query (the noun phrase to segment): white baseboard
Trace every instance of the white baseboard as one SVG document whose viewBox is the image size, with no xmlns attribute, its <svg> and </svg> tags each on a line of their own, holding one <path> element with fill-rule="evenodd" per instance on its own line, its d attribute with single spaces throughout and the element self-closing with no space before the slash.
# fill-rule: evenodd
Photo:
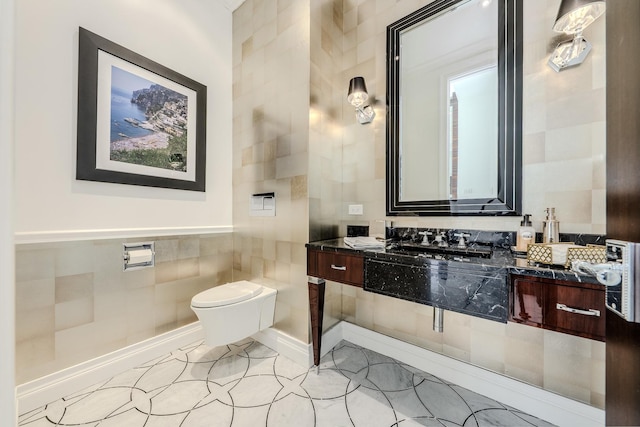
<svg viewBox="0 0 640 427">
<path fill-rule="evenodd" d="M 313 353 L 311 344 L 304 343 L 276 329 L 269 328 L 252 335 L 252 338 L 275 351 L 279 354 L 288 358 L 297 364 L 304 367 L 309 367 L 313 365 Z"/>
<path fill-rule="evenodd" d="M 180 348 L 202 340 L 204 336 L 200 321 L 196 322 L 82 363 L 20 385 L 16 388 L 17 406 L 17 413 L 22 414 L 45 405 L 63 397 L 79 391 L 85 388 L 109 379 L 116 375 Z M 308 367 L 312 365 L 312 349 L 310 344 L 306 344 L 279 331 L 268 329 L 254 334 L 253 338 L 302 366 Z M 330 351 L 339 339 L 331 347 L 327 346 L 326 351 Z"/>
<path fill-rule="evenodd" d="M 502 375 L 378 333 L 343 321 L 340 325 L 344 340 L 388 356 L 447 381 L 461 386 L 559 426 L 575 427 L 573 426 L 605 426 L 605 411 Z"/>
<path fill-rule="evenodd" d="M 313 366 L 313 348 L 312 344 L 306 344 L 298 340 L 275 329 L 270 328 L 252 335 L 253 338 L 268 347 L 274 350 L 280 355 L 285 356 L 301 366 L 308 367 Z M 342 325 L 346 322 L 341 322 L 323 333 L 322 340 L 321 357 L 330 352 L 343 338 L 343 332 Z"/>
<path fill-rule="evenodd" d="M 94 384 L 104 381 L 118 374 L 175 350 L 203 339 L 204 335 L 199 321 L 185 326 L 99 357 L 20 385 L 15 389 L 18 403 L 18 415 L 40 407 L 60 398 L 79 391 Z"/>
<path fill-rule="evenodd" d="M 505 376 L 381 334 L 346 322 L 341 322 L 323 334 L 322 355 L 326 354 L 343 339 L 390 357 L 436 376 L 448 382 L 454 383 L 559 426 L 603 426 L 605 421 L 604 411 Z M 203 339 L 203 333 L 199 321 L 181 328 L 21 385 L 17 387 L 18 413 L 26 412 L 110 378 L 126 370 Z M 274 329 L 267 329 L 251 336 L 256 340 L 302 366 L 309 367 L 313 364 L 312 346 Z"/>
</svg>

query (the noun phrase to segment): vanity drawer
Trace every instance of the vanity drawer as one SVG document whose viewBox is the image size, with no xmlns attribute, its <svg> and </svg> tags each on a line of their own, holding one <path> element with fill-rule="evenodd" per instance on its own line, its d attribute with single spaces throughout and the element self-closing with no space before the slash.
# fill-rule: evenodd
<svg viewBox="0 0 640 427">
<path fill-rule="evenodd" d="M 511 282 L 510 307 L 509 320 L 520 323 L 601 341 L 605 341 L 605 291 L 603 286 L 591 284 L 524 276 L 512 275 Z"/>
<path fill-rule="evenodd" d="M 316 277 L 338 282 L 362 287 L 364 280 L 364 258 L 361 256 L 332 252 L 308 250 L 307 274 Z"/>
<path fill-rule="evenodd" d="M 602 291 L 571 286 L 553 286 L 547 290 L 545 323 L 551 328 L 582 336 L 603 340 L 605 335 L 605 308 L 604 295 Z"/>
</svg>

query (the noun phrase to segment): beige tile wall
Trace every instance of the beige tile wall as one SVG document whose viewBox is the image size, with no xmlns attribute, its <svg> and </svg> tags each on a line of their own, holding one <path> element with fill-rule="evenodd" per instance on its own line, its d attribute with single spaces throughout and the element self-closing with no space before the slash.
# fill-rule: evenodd
<svg viewBox="0 0 640 427">
<path fill-rule="evenodd" d="M 524 45 L 523 164 L 524 210 L 533 214 L 534 224 L 541 231 L 542 210 L 547 206 L 556 206 L 562 231 L 597 233 L 605 233 L 605 162 L 604 20 L 600 20 L 587 29 L 586 38 L 593 43 L 593 51 L 582 66 L 556 74 L 545 63 L 555 44 L 551 28 L 560 0 L 524 0 Z M 343 314 L 346 320 L 362 326 L 524 381 L 601 408 L 604 404 L 604 343 L 510 323 L 506 325 L 446 312 L 444 334 L 432 332 L 432 308 L 366 292 L 343 285 Z M 347 113 L 344 118 L 343 160 L 344 178 L 342 233 L 346 224 L 359 220 L 366 221 L 385 217 L 385 137 L 384 102 L 380 101 L 376 108 L 378 116 L 372 125 L 361 126 Z M 349 1 L 344 2 L 344 82 L 352 75 L 365 75 L 370 93 L 383 101 L 386 89 L 385 75 L 386 26 L 430 1 Z M 398 226 L 451 227 L 482 229 L 515 230 L 520 219 L 445 217 L 405 218 L 386 218 Z M 354 218 L 345 214 L 349 203 L 364 204 L 364 216 Z"/>
<path fill-rule="evenodd" d="M 233 13 L 233 167 L 234 279 L 258 279 L 278 290 L 274 327 L 303 341 L 308 341 L 308 305 L 306 291 L 306 244 L 309 236 L 309 210 L 308 193 L 310 97 L 310 3 L 288 0 L 273 1 L 247 0 Z M 249 217 L 249 200 L 251 193 L 276 192 L 276 217 Z"/>
<path fill-rule="evenodd" d="M 334 236 L 336 223 L 341 225 L 341 236 L 347 223 L 363 223 L 385 217 L 385 147 L 386 25 L 424 5 L 428 0 L 313 0 L 309 2 L 247 0 L 234 14 L 234 225 L 236 229 L 233 278 L 262 278 L 279 288 L 275 327 L 299 339 L 309 341 L 304 242 Z M 603 22 L 596 22 L 588 35 L 595 50 L 583 66 L 557 75 L 545 66 L 552 36 L 550 28 L 560 0 L 525 0 L 524 90 L 524 209 L 533 214 L 539 228 L 543 208 L 556 205 L 562 231 L 602 233 L 604 229 L 604 121 Z M 374 294 L 328 281 L 324 330 L 342 319 L 601 407 L 604 393 L 604 344 L 512 324 L 506 325 L 446 312 L 444 334 L 431 331 L 432 308 Z M 400 225 L 515 230 L 520 219 L 437 217 L 433 218 L 388 218 Z M 378 118 L 366 127 L 357 123 L 345 97 L 349 78 L 364 75 Z M 252 192 L 276 191 L 278 210 L 276 218 L 249 218 L 248 197 Z M 349 203 L 364 204 L 364 216 L 352 218 L 346 214 Z"/>
<path fill-rule="evenodd" d="M 585 36 L 593 45 L 592 51 L 581 66 L 556 73 L 545 63 L 558 41 L 558 34 L 551 29 L 561 0 L 523 0 L 523 63 L 523 211 L 533 215 L 534 226 L 541 232 L 545 207 L 555 206 L 561 231 L 600 234 L 606 233 L 605 180 L 605 19 L 600 19 L 586 29 Z M 380 1 L 366 0 L 344 0 L 344 83 L 353 75 L 365 76 L 370 95 L 376 96 L 377 119 L 370 125 L 360 126 L 349 113 L 344 115 L 343 161 L 344 179 L 342 219 L 342 233 L 346 224 L 385 218 L 385 167 L 386 26 L 431 1 L 427 0 Z M 463 217 L 388 217 L 399 226 L 516 230 L 521 218 Z M 351 203 L 364 204 L 364 215 L 359 217 L 348 216 L 346 206 Z"/>
<path fill-rule="evenodd" d="M 346 83 L 342 80 L 340 70 L 336 65 L 342 63 L 342 1 L 313 0 L 311 4 L 310 51 L 311 55 L 309 137 L 309 163 L 308 184 L 310 211 L 310 240 L 318 240 L 338 236 L 338 220 L 341 211 L 343 170 L 342 165 L 342 126 L 343 106 L 346 102 Z"/>
<path fill-rule="evenodd" d="M 343 108 L 346 104 L 346 85 L 339 66 L 343 60 L 343 28 L 342 0 L 311 0 L 310 50 L 311 66 L 310 76 L 309 161 L 308 183 L 309 201 L 309 241 L 332 238 L 338 235 L 339 219 L 342 206 L 343 171 L 342 162 L 343 151 L 342 136 Z M 341 284 L 328 282 L 325 291 L 325 310 L 323 326 L 326 331 L 342 319 L 342 311 Z"/>
<path fill-rule="evenodd" d="M 200 291 L 231 280 L 232 268 L 232 234 L 184 236 L 122 240 L 106 240 L 16 245 L 16 383 L 21 384 L 124 347 L 195 321 L 196 317 L 190 308 L 190 299 Z M 156 267 L 122 272 L 122 244 L 128 242 L 155 241 Z"/>
<path fill-rule="evenodd" d="M 504 324 L 447 311 L 444 315 L 444 333 L 433 332 L 433 308 L 431 307 L 367 292 L 354 287 L 342 285 L 342 315 L 346 321 L 448 356 L 503 374 L 600 408 L 604 408 L 604 381 L 605 347 L 604 343 L 513 323 Z"/>
</svg>

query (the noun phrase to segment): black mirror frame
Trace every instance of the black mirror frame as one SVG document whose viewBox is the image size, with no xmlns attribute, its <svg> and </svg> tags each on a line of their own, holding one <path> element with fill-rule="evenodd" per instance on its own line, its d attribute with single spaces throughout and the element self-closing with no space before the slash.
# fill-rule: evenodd
<svg viewBox="0 0 640 427">
<path fill-rule="evenodd" d="M 466 0 L 436 0 L 433 2 L 387 27 L 387 121 L 386 125 L 387 165 L 386 212 L 388 216 L 463 216 L 484 215 L 488 216 L 509 215 L 521 215 L 522 203 L 522 9 L 522 0 L 499 0 L 498 58 L 499 92 L 499 126 L 498 193 L 496 198 L 488 199 L 428 200 L 400 201 L 399 102 L 399 51 L 400 35 L 402 31 L 422 21 L 453 7 Z"/>
</svg>

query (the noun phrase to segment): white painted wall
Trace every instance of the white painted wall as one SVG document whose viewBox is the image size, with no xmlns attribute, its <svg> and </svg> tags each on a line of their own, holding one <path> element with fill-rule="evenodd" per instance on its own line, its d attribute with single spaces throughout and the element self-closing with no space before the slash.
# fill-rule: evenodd
<svg viewBox="0 0 640 427">
<path fill-rule="evenodd" d="M 173 0 L 22 0 L 16 2 L 15 149 L 15 231 L 19 234 L 57 231 L 228 226 L 232 225 L 231 149 L 232 127 L 231 12 L 223 1 Z M 206 193 L 75 180 L 78 38 L 79 25 L 91 31 L 208 86 Z"/>
<path fill-rule="evenodd" d="M 15 267 L 12 223 L 13 213 L 13 160 L 14 138 L 13 114 L 14 100 L 13 82 L 14 70 L 14 18 L 15 4 L 14 0 L 0 0 L 0 95 L 0 145 L 3 153 L 0 157 L 0 223 L 0 361 L 0 408 L 0 419 L 10 425 L 16 424 L 15 378 L 14 374 L 15 348 L 15 300 L 14 271 Z"/>
</svg>

